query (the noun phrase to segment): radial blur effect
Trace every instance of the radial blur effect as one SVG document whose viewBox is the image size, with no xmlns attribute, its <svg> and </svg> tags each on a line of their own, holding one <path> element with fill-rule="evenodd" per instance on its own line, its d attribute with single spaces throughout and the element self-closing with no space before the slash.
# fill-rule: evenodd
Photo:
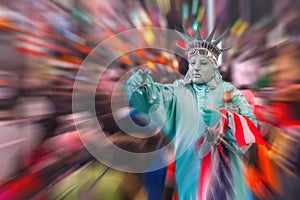
<svg viewBox="0 0 300 200">
<path fill-rule="evenodd" d="M 157 186 L 154 193 L 163 193 L 165 186 L 175 185 L 169 178 L 165 181 L 165 168 L 152 174 L 138 174 L 122 172 L 110 168 L 99 162 L 88 152 L 79 136 L 74 120 L 82 121 L 80 126 L 85 132 L 85 140 L 92 141 L 97 133 L 87 127 L 86 111 L 73 113 L 72 108 L 73 87 L 75 80 L 79 82 L 83 97 L 85 91 L 93 81 L 87 76 L 75 76 L 85 59 L 98 44 L 119 33 L 137 28 L 154 27 L 180 30 L 184 27 L 193 34 L 199 27 L 203 36 L 209 35 L 212 20 L 216 25 L 216 36 L 229 28 L 229 33 L 222 42 L 222 47 L 232 47 L 219 58 L 220 70 L 224 80 L 229 81 L 241 89 L 254 110 L 262 135 L 273 146 L 270 152 L 255 146 L 249 154 L 244 169 L 248 185 L 257 199 L 297 199 L 300 194 L 300 50 L 300 0 L 214 0 L 214 12 L 210 16 L 208 8 L 212 0 L 62 0 L 20 0 L 10 1 L 0 0 L 0 129 L 0 199 L 159 199 L 150 195 L 151 184 Z M 138 116 L 133 109 L 123 106 L 113 115 L 111 105 L 111 96 L 118 97 L 121 105 L 125 98 L 123 91 L 114 91 L 117 84 L 127 73 L 132 74 L 139 65 L 143 69 L 150 69 L 159 83 L 170 83 L 183 77 L 188 67 L 186 59 L 169 51 L 150 48 L 140 49 L 130 52 L 125 51 L 138 43 L 151 45 L 156 42 L 167 43 L 166 35 L 156 35 L 150 28 L 140 33 L 140 38 L 134 38 L 129 35 L 118 39 L 103 51 L 92 53 L 92 61 L 86 63 L 85 67 L 94 73 L 105 70 L 96 88 L 95 95 L 95 108 L 98 121 L 109 140 L 122 149 L 133 152 L 150 152 L 168 143 L 166 139 L 159 135 L 159 130 L 153 129 L 153 135 L 148 138 L 137 138 L 126 134 L 118 127 L 115 117 L 122 119 L 136 115 L 137 124 L 146 125 L 148 120 Z M 125 52 L 108 66 L 104 66 L 106 59 L 121 52 Z M 172 150 L 166 151 L 164 157 L 172 157 Z M 158 155 L 152 159 L 158 162 L 163 158 Z M 149 188 L 149 177 L 157 177 L 151 183 Z M 173 41 L 180 46 L 182 41 Z"/>
</svg>

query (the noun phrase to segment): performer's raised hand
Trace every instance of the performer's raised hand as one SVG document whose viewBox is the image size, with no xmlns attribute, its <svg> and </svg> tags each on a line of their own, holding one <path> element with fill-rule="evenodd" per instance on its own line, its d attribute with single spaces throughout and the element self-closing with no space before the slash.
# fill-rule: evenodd
<svg viewBox="0 0 300 200">
<path fill-rule="evenodd" d="M 129 82 L 132 88 L 133 87 L 135 89 L 140 88 L 138 87 L 142 86 L 148 82 L 146 81 L 151 81 L 151 79 L 149 75 L 150 71 L 147 69 L 143 71 L 142 70 L 138 70 L 136 73 L 131 76 L 132 77 L 128 80 L 128 84 Z"/>
</svg>

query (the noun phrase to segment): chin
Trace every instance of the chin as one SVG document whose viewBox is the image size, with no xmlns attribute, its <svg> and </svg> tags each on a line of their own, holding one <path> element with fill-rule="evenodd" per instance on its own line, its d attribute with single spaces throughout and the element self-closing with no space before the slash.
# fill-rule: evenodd
<svg viewBox="0 0 300 200">
<path fill-rule="evenodd" d="M 202 80 L 197 79 L 193 79 L 192 82 L 195 84 L 204 84 L 204 81 Z"/>
</svg>

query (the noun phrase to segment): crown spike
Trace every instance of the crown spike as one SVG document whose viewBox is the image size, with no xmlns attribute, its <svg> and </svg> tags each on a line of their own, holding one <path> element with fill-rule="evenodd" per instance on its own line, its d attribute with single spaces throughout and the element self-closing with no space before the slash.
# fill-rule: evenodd
<svg viewBox="0 0 300 200">
<path fill-rule="evenodd" d="M 175 30 L 183 41 L 185 42 L 183 43 L 188 43 L 190 40 L 188 36 L 183 34 L 184 33 L 178 32 L 180 31 Z"/>
<path fill-rule="evenodd" d="M 216 45 L 227 35 L 230 29 L 228 27 L 214 42 L 211 42 Z"/>
<path fill-rule="evenodd" d="M 189 33 L 185 27 L 181 28 L 183 29 L 183 33 L 190 39 L 193 39 L 191 35 Z"/>
<path fill-rule="evenodd" d="M 201 38 L 200 30 L 197 30 L 196 34 L 197 32 L 196 38 L 197 36 L 197 40 L 203 40 L 202 36 Z"/>
<path fill-rule="evenodd" d="M 232 48 L 233 47 L 229 47 L 221 49 L 220 50 L 221 52 L 226 51 Z"/>
<path fill-rule="evenodd" d="M 198 27 L 200 27 L 199 23 L 196 31 L 196 36 L 197 40 L 201 40 L 202 42 L 203 39 L 200 32 L 200 28 Z"/>
<path fill-rule="evenodd" d="M 206 41 L 211 42 L 213 38 L 215 30 L 216 30 L 216 26 L 215 26 L 210 34 L 206 40 Z"/>
<path fill-rule="evenodd" d="M 182 48 L 189 52 L 188 53 L 187 56 L 190 56 L 189 53 L 193 53 L 197 50 L 204 49 L 213 54 L 213 59 L 217 59 L 221 52 L 230 49 L 230 48 L 219 49 L 217 45 L 225 36 L 228 33 L 229 29 L 227 30 L 223 33 L 215 40 L 214 39 L 214 34 L 216 30 L 216 25 L 214 28 L 207 38 L 208 39 L 206 39 L 201 36 L 199 27 L 197 28 L 196 37 L 197 38 L 193 37 L 183 26 L 179 29 L 182 31 L 176 30 L 175 30 L 178 34 L 183 42 L 186 44 L 186 48 Z M 213 42 L 211 41 L 214 40 Z"/>
</svg>

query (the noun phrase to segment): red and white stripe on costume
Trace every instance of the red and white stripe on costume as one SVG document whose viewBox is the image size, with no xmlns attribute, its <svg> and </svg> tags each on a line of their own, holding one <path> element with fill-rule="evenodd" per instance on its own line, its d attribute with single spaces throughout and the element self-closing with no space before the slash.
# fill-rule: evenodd
<svg viewBox="0 0 300 200">
<path fill-rule="evenodd" d="M 231 172 L 230 172 L 232 164 L 228 160 L 225 155 L 222 146 L 217 142 L 217 148 L 213 148 L 204 156 L 202 160 L 199 181 L 198 189 L 199 193 L 197 198 L 203 200 L 211 199 L 213 195 L 217 199 L 221 198 L 226 199 L 232 199 L 230 197 L 233 185 L 231 185 L 232 181 Z M 211 133 L 219 133 L 226 134 L 227 130 L 229 126 L 229 116 L 231 117 L 232 121 L 230 128 L 232 129 L 235 138 L 239 146 L 244 146 L 253 143 L 261 144 L 267 147 L 267 149 L 270 149 L 270 145 L 266 142 L 265 142 L 256 126 L 246 117 L 232 112 L 225 109 L 221 109 L 220 111 L 222 114 L 221 120 L 213 127 L 209 127 Z M 197 146 L 199 149 L 205 140 L 202 136 L 197 142 Z M 226 195 L 221 197 L 216 195 L 221 195 L 219 194 Z M 226 163 L 225 165 L 220 162 Z M 219 192 L 222 190 L 222 193 Z"/>
<path fill-rule="evenodd" d="M 220 122 L 220 128 L 222 128 L 224 134 L 228 128 L 228 116 L 230 115 L 232 119 L 232 125 L 231 127 L 236 140 L 238 145 L 240 146 L 244 146 L 249 144 L 254 143 L 265 145 L 268 149 L 270 149 L 270 145 L 263 139 L 259 131 L 252 121 L 246 117 L 242 115 L 229 111 L 225 109 L 219 109 L 222 114 L 222 116 Z"/>
</svg>

